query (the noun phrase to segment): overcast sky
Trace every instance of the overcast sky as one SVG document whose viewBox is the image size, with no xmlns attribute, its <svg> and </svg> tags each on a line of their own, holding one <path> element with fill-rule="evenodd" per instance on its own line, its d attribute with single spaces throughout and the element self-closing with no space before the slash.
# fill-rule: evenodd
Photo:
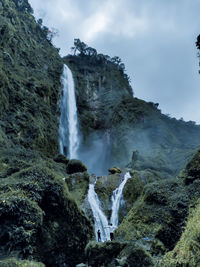
<svg viewBox="0 0 200 267">
<path fill-rule="evenodd" d="M 29 0 L 34 10 L 34 15 L 38 18 L 43 18 L 43 25 L 59 29 L 59 36 L 54 39 L 55 46 L 61 48 L 61 54 L 64 55 L 70 53 L 70 47 L 72 47 L 74 38 L 79 38 L 90 46 L 96 48 L 99 53 L 103 53 L 112 56 L 119 56 L 125 64 L 127 73 L 131 78 L 135 97 L 161 104 L 159 106 L 164 114 L 169 114 L 173 117 L 179 118 L 183 117 L 185 121 L 192 120 L 200 123 L 200 88 L 199 61 L 197 57 L 197 50 L 195 46 L 196 37 L 200 32 L 200 0 L 42 0 Z"/>
</svg>

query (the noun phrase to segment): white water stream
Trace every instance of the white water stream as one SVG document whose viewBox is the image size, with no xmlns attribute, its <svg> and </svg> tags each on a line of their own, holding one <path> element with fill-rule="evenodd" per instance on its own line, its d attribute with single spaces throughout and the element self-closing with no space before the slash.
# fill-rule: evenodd
<svg viewBox="0 0 200 267">
<path fill-rule="evenodd" d="M 130 174 L 128 171 L 124 176 L 124 178 L 119 187 L 114 190 L 113 193 L 111 200 L 112 200 L 112 210 L 110 222 L 113 226 L 115 229 L 118 225 L 118 215 L 120 204 L 122 197 L 122 195 L 123 189 L 128 179 L 131 178 Z"/>
<path fill-rule="evenodd" d="M 110 240 L 110 231 L 108 221 L 101 207 L 101 204 L 97 194 L 96 193 L 94 189 L 95 184 L 90 184 L 89 187 L 88 196 L 88 200 L 92 210 L 95 224 L 95 230 L 96 240 L 98 240 L 97 233 L 99 229 L 101 233 L 101 240 L 102 242 Z M 113 226 L 114 230 L 118 225 L 118 216 L 120 205 L 120 204 L 122 197 L 123 189 L 127 181 L 131 177 L 129 172 L 127 172 L 124 176 L 123 180 L 117 189 L 114 190 L 113 193 L 111 200 L 112 200 L 112 212 L 110 222 Z"/>
<path fill-rule="evenodd" d="M 90 184 L 89 187 L 88 196 L 88 200 L 90 204 L 93 214 L 95 225 L 95 230 L 96 240 L 98 240 L 97 233 L 98 230 L 100 230 L 101 234 L 101 240 L 102 242 L 106 241 L 110 239 L 110 235 L 108 225 L 108 221 L 103 211 L 102 211 L 100 202 L 96 193 L 94 189 L 95 184 Z M 105 228 L 106 227 L 108 228 Z"/>
<path fill-rule="evenodd" d="M 62 85 L 63 91 L 62 89 L 61 107 L 61 111 L 59 129 L 59 141 L 60 153 L 65 155 L 69 157 L 70 159 L 75 158 L 77 158 L 77 153 L 79 145 L 78 123 L 77 114 L 77 110 L 75 94 L 75 89 L 73 77 L 71 70 L 65 65 L 64 64 L 63 73 L 61 79 Z"/>
</svg>

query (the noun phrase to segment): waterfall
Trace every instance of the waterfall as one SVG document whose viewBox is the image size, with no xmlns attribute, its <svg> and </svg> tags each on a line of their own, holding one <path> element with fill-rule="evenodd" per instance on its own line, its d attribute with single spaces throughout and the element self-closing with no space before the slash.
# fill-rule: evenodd
<svg viewBox="0 0 200 267">
<path fill-rule="evenodd" d="M 95 223 L 95 230 L 96 240 L 98 240 L 97 235 L 97 231 L 100 230 L 101 234 L 101 241 L 103 242 L 109 240 L 110 240 L 110 235 L 108 227 L 108 221 L 106 217 L 101 208 L 100 202 L 96 193 L 94 189 L 94 184 L 90 184 L 89 187 L 88 196 L 88 200 L 90 204 L 92 210 Z M 106 227 L 108 228 L 105 228 Z"/>
<path fill-rule="evenodd" d="M 124 176 L 124 178 L 119 187 L 114 190 L 113 193 L 111 200 L 112 202 L 112 210 L 110 222 L 113 226 L 115 229 L 118 225 L 118 215 L 120 204 L 121 198 L 122 200 L 122 195 L 123 189 L 128 179 L 131 178 L 130 174 L 128 171 Z"/>
<path fill-rule="evenodd" d="M 76 100 L 75 95 L 75 89 L 74 82 L 71 70 L 65 65 L 64 64 L 63 73 L 61 78 L 62 86 L 62 90 L 61 107 L 60 105 L 61 110 L 59 130 L 59 142 L 60 152 L 61 154 L 65 154 L 67 156 L 71 159 L 73 158 L 77 158 L 77 152 L 79 145 L 78 123 L 77 114 Z"/>
<path fill-rule="evenodd" d="M 97 235 L 97 231 L 100 230 L 101 234 L 101 240 L 102 242 L 110 240 L 110 234 L 108 221 L 106 217 L 101 208 L 101 204 L 96 193 L 94 189 L 95 184 L 90 184 L 89 187 L 88 196 L 88 200 L 92 210 L 95 223 L 95 230 L 96 240 L 98 240 Z M 113 194 L 111 199 L 112 201 L 112 212 L 110 221 L 115 229 L 118 225 L 118 215 L 120 204 L 121 198 L 122 200 L 122 195 L 123 189 L 127 181 L 131 177 L 129 172 L 127 172 L 124 176 L 124 178 L 118 188 L 113 191 Z"/>
</svg>

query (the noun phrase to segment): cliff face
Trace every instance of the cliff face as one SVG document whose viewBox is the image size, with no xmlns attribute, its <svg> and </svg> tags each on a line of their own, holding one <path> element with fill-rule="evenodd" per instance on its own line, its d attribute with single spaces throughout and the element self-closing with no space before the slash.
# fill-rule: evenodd
<svg viewBox="0 0 200 267">
<path fill-rule="evenodd" d="M 24 147 L 39 150 L 48 155 L 54 154 L 58 151 L 57 146 L 58 118 L 57 107 L 57 103 L 61 86 L 60 83 L 60 77 L 63 65 L 57 49 L 53 47 L 47 39 L 47 29 L 36 23 L 34 17 L 30 14 L 31 8 L 26 1 L 16 1 L 2 0 L 0 3 L 0 31 L 1 35 L 0 44 L 0 108 L 1 127 L 7 136 L 14 144 L 18 144 Z"/>
<path fill-rule="evenodd" d="M 12 256 L 19 258 L 33 259 L 37 261 L 42 261 L 47 266 L 72 266 L 84 260 L 84 249 L 93 232 L 92 225 L 80 209 L 69 193 L 67 185 L 63 179 L 67 176 L 66 167 L 67 160 L 52 160 L 58 151 L 58 131 L 59 115 L 57 105 L 61 90 L 60 77 L 62 72 L 63 64 L 57 49 L 53 47 L 48 37 L 48 29 L 35 21 L 31 13 L 32 9 L 26 0 L 22 1 L 12 0 L 0 0 L 0 125 L 0 176 L 1 180 L 0 193 L 0 259 Z M 18 263 L 13 260 L 11 266 Z M 4 266 L 8 266 L 9 262 L 7 260 Z M 29 264 L 24 261 L 24 265 Z M 36 266 L 44 266 L 39 264 Z"/>
<path fill-rule="evenodd" d="M 65 63 L 69 65 L 72 70 L 75 82 L 80 125 L 82 136 L 83 145 L 82 150 L 88 150 L 87 154 L 83 154 L 83 159 L 88 166 L 94 166 L 90 170 L 106 174 L 107 168 L 116 165 L 123 167 L 130 162 L 128 166 L 138 170 L 151 169 L 165 177 L 176 175 L 184 166 L 194 152 L 199 146 L 200 127 L 191 122 L 186 122 L 163 115 L 158 108 L 158 104 L 148 103 L 133 97 L 131 88 L 127 79 L 114 63 L 104 58 L 103 60 L 97 56 L 80 55 L 74 56 L 70 55 L 64 58 Z M 90 159 L 95 157 L 97 158 L 96 162 Z"/>
</svg>

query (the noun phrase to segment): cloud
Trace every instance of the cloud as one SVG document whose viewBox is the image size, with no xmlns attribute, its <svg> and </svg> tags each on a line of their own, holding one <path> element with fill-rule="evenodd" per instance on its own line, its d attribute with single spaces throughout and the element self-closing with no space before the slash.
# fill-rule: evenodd
<svg viewBox="0 0 200 267">
<path fill-rule="evenodd" d="M 94 47 L 100 52 L 113 56 L 118 55 L 126 65 L 127 73 L 131 78 L 136 96 L 148 101 L 159 102 L 160 106 L 164 113 L 167 113 L 178 118 L 182 117 L 186 120 L 194 120 L 200 122 L 200 111 L 199 107 L 200 91 L 200 77 L 198 73 L 199 68 L 195 43 L 196 36 L 200 33 L 200 15 L 199 17 L 200 4 L 199 0 L 170 0 L 166 1 L 160 0 L 63 0 L 47 0 L 43 1 L 35 0 L 29 0 L 35 11 L 36 18 L 42 16 L 45 25 L 59 29 L 59 37 L 55 37 L 54 44 L 61 49 L 61 54 L 64 55 L 68 54 L 73 43 L 73 38 L 79 38 L 89 45 Z"/>
</svg>

